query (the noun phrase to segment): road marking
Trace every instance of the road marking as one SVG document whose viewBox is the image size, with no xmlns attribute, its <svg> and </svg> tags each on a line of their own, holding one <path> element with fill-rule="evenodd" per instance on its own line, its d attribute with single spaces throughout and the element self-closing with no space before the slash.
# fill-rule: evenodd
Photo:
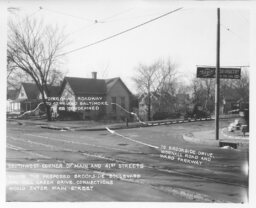
<svg viewBox="0 0 256 208">
<path fill-rule="evenodd" d="M 48 145 L 43 143 L 38 142 L 34 142 L 26 139 L 20 139 L 8 136 L 7 137 L 17 141 L 27 142 L 30 143 L 40 145 L 42 146 L 53 147 L 59 150 L 63 150 L 68 151 L 75 153 L 79 153 L 86 156 L 98 158 L 103 159 L 110 161 L 114 161 L 118 162 L 127 163 L 124 161 L 119 160 L 106 157 L 102 155 L 98 155 L 94 154 L 85 153 L 70 149 L 64 148 L 60 148 L 56 146 L 52 145 Z M 35 154 L 37 154 L 36 152 Z M 50 160 L 50 157 L 49 158 Z"/>
<path fill-rule="evenodd" d="M 13 145 L 7 143 L 7 148 L 15 150 L 26 150 L 24 148 Z"/>
<path fill-rule="evenodd" d="M 20 139 L 22 138 L 18 139 L 13 137 L 7 136 L 8 137 L 14 140 L 19 141 L 25 142 L 38 145 L 51 148 L 54 149 L 59 149 L 61 149 L 57 147 L 57 148 L 55 147 L 57 146 L 42 143 L 38 142 L 36 142 L 26 139 Z M 73 151 L 75 150 L 65 148 L 61 148 L 62 150 L 69 151 Z"/>
<path fill-rule="evenodd" d="M 50 139 L 48 140 L 63 142 L 71 144 L 76 144 L 80 145 L 91 146 L 95 147 L 102 148 L 110 150 L 115 150 L 127 152 L 132 153 L 141 153 L 139 152 L 133 151 L 116 148 L 114 148 L 98 145 L 86 143 L 82 142 L 84 143 L 73 141 L 69 141 L 61 139 L 51 138 L 50 138 L 47 136 L 38 135 L 30 134 L 24 134 L 26 135 L 36 137 Z M 63 135 L 61 136 L 68 138 L 70 138 Z M 90 138 L 89 136 L 88 138 Z"/>
<path fill-rule="evenodd" d="M 28 130 L 33 131 L 35 131 L 35 129 L 30 129 L 16 128 L 9 128 L 8 126 L 7 130 L 10 130 L 8 131 L 13 130 L 26 131 Z"/>
<path fill-rule="evenodd" d="M 13 149 L 17 151 L 21 151 L 26 153 L 30 155 L 34 155 L 48 159 L 52 159 L 49 157 L 38 153 L 32 152 L 28 152 L 28 150 L 24 149 L 24 148 L 13 145 L 7 143 L 7 148 Z M 14 138 L 8 137 L 12 139 Z"/>
<path fill-rule="evenodd" d="M 112 161 L 123 163 L 125 163 L 127 162 L 116 159 L 111 158 L 100 155 L 86 153 L 82 153 L 83 155 L 91 157 L 94 157 L 107 160 Z"/>
</svg>

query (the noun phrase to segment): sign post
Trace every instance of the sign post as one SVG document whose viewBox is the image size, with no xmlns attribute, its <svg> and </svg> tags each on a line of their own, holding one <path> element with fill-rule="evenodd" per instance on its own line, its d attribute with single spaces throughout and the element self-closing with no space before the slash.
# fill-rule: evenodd
<svg viewBox="0 0 256 208">
<path fill-rule="evenodd" d="M 216 67 L 208 66 L 198 66 L 197 69 L 197 78 L 215 78 L 215 139 L 219 141 L 219 107 L 220 87 L 220 78 L 225 79 L 240 79 L 241 77 L 241 67 L 224 67 L 220 68 L 220 8 L 217 8 L 217 41 L 216 50 L 217 48 L 216 55 Z"/>
</svg>

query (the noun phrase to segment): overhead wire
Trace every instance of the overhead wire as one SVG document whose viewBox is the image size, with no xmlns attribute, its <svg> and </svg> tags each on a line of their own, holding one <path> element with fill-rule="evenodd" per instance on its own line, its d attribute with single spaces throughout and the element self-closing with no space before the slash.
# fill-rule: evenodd
<svg viewBox="0 0 256 208">
<path fill-rule="evenodd" d="M 74 15 L 67 13 L 63 12 L 50 9 L 44 8 L 43 9 L 45 10 L 49 12 L 50 12 L 58 14 L 67 16 L 72 17 L 74 18 L 88 21 L 93 22 L 93 19 L 91 19 L 75 15 Z"/>
<path fill-rule="evenodd" d="M 135 8 L 133 7 L 134 8 L 130 8 L 122 11 L 114 14 L 110 16 L 103 18 L 103 21 L 110 20 L 108 19 L 113 19 L 113 18 L 124 14 L 128 12 L 129 12 Z"/>
<path fill-rule="evenodd" d="M 115 34 L 94 42 L 78 48 L 62 53 L 57 56 L 61 56 L 75 52 L 89 47 L 100 43 L 113 38 L 121 35 L 128 32 L 143 26 L 147 24 L 157 20 L 171 14 L 176 12 L 184 8 L 182 7 L 176 9 L 163 14 L 154 18 L 137 25 L 125 30 Z"/>
<path fill-rule="evenodd" d="M 40 11 L 41 11 L 42 8 L 40 6 L 39 9 L 38 9 L 34 12 L 24 18 L 17 22 L 19 23 L 19 24 L 24 22 L 27 18 L 30 18 L 36 14 Z M 15 13 L 15 15 L 16 15 L 16 14 Z"/>
<path fill-rule="evenodd" d="M 100 19 L 94 19 L 94 21 L 90 24 L 88 24 L 76 30 L 73 30 L 75 31 L 69 33 L 68 35 L 70 35 L 83 30 L 88 28 L 92 28 L 94 26 L 99 23 L 107 23 L 110 21 L 105 21 L 121 15 L 130 11 L 134 9 L 135 8 L 130 8 L 125 10 L 124 10 L 120 12 L 114 14 L 110 16 Z M 111 20 L 110 22 L 112 22 Z"/>
<path fill-rule="evenodd" d="M 227 29 L 225 30 L 231 33 L 235 36 L 239 38 L 242 42 L 246 42 L 243 38 L 231 29 L 229 29 L 231 28 L 223 24 L 220 25 L 225 29 Z"/>
<path fill-rule="evenodd" d="M 248 24 L 250 23 L 248 19 L 241 14 L 241 13 L 237 11 L 231 10 L 232 13 L 229 15 L 232 16 L 228 18 L 234 18 L 234 15 L 238 17 L 237 18 L 236 20 L 241 20 L 240 23 L 244 22 L 242 23 L 244 24 Z M 231 33 L 243 42 L 245 42 L 247 41 L 243 38 L 236 32 L 232 29 L 231 28 L 231 27 L 226 25 L 226 24 L 221 23 L 221 28 L 222 26 L 224 30 L 230 33 Z"/>
<path fill-rule="evenodd" d="M 143 18 L 155 16 L 160 14 L 162 13 L 156 12 L 152 12 L 154 13 L 150 12 L 152 13 L 137 15 L 139 16 L 125 17 L 117 19 L 115 19 L 107 22 L 125 21 L 128 21 L 134 19 Z M 191 10 L 192 9 L 187 7 L 185 8 L 183 8 L 183 14 L 185 10 L 186 11 Z"/>
<path fill-rule="evenodd" d="M 244 20 L 242 21 L 247 24 L 250 24 L 250 20 L 243 15 L 237 11 L 233 11 L 233 13 L 238 14 L 236 15 L 241 16 L 239 17 Z"/>
<path fill-rule="evenodd" d="M 133 9 L 134 8 L 127 9 L 123 11 L 117 13 L 105 18 L 98 20 L 97 18 L 91 19 L 93 18 L 87 18 L 75 15 L 70 14 L 65 12 L 53 10 L 52 9 L 42 8 L 45 10 L 49 12 L 55 13 L 58 14 L 67 16 L 79 19 L 88 21 L 94 23 L 104 23 L 104 20 L 111 19 L 114 17 L 121 15 Z"/>
</svg>

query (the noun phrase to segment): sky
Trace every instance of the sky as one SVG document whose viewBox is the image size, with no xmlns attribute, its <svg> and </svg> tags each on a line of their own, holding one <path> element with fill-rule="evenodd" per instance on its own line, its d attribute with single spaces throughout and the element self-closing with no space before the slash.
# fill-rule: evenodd
<svg viewBox="0 0 256 208">
<path fill-rule="evenodd" d="M 13 12 L 8 12 L 8 17 L 20 21 L 26 16 L 37 19 L 44 19 L 46 24 L 57 24 L 60 28 L 64 28 L 65 33 L 68 37 L 68 44 L 63 53 L 88 45 L 133 27 L 171 11 L 181 8 L 180 10 L 121 35 L 91 46 L 65 55 L 65 61 L 61 68 L 67 76 L 82 77 L 91 77 L 91 71 L 98 71 L 98 78 L 104 78 L 121 77 L 131 91 L 136 93 L 136 87 L 132 80 L 135 75 L 136 68 L 140 64 L 150 64 L 159 59 L 170 59 L 177 67 L 177 74 L 179 82 L 188 83 L 195 75 L 197 65 L 209 65 L 214 66 L 216 62 L 216 41 L 217 5 L 169 1 L 129 0 L 118 1 L 108 0 L 66 1 L 50 0 L 38 0 L 34 1 L 24 0 L 8 1 L 7 8 L 19 8 Z M 221 4 L 221 55 L 220 60 L 221 66 L 250 66 L 250 9 L 247 5 L 235 4 Z"/>
</svg>

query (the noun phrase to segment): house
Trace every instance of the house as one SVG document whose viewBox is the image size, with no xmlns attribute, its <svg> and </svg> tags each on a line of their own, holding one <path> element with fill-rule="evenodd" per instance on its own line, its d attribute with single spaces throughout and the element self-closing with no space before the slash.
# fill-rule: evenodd
<svg viewBox="0 0 256 208">
<path fill-rule="evenodd" d="M 38 105 L 38 104 L 42 102 L 42 96 L 36 84 L 34 83 L 21 83 L 21 86 L 19 90 L 18 94 L 16 98 L 16 103 L 17 101 L 20 105 L 20 111 L 21 113 L 35 109 Z M 48 97 L 53 96 L 59 97 L 60 86 L 48 86 Z M 47 98 L 47 95 L 44 96 Z"/>
<path fill-rule="evenodd" d="M 21 83 L 21 86 L 16 100 L 20 103 L 20 110 L 21 112 L 25 112 L 33 109 L 37 107 L 37 106 L 40 102 L 39 98 L 40 92 L 37 87 L 36 84 L 32 83 Z"/>
<path fill-rule="evenodd" d="M 126 111 L 124 110 L 130 111 L 128 112 L 132 111 L 132 94 L 130 91 L 121 79 L 122 78 L 116 77 L 118 78 L 107 79 L 105 80 L 107 92 L 106 95 L 106 100 L 109 105 L 107 105 L 106 112 L 107 116 L 112 119 L 124 120 L 126 117 Z"/>
<path fill-rule="evenodd" d="M 62 83 L 60 93 L 60 97 L 59 108 L 60 114 L 65 116 L 65 115 L 69 114 L 65 112 L 73 112 L 79 117 L 83 119 L 98 118 L 105 115 L 107 102 L 106 104 L 106 85 L 104 80 L 96 79 L 81 78 L 73 77 L 65 77 Z"/>
<path fill-rule="evenodd" d="M 101 119 L 105 118 L 110 119 L 124 120 L 126 118 L 127 114 L 126 110 L 130 110 L 131 95 L 132 94 L 123 82 L 120 77 L 109 79 L 97 79 L 97 74 L 93 71 L 93 78 L 87 78 L 65 77 L 61 86 L 59 107 L 60 115 L 67 114 L 71 115 L 72 113 L 81 119 Z"/>
<path fill-rule="evenodd" d="M 8 113 L 12 113 L 19 114 L 20 112 L 20 102 L 17 102 L 16 99 L 18 95 L 19 90 L 15 89 L 9 89 L 11 90 L 7 90 L 7 97 L 6 112 Z"/>
</svg>

